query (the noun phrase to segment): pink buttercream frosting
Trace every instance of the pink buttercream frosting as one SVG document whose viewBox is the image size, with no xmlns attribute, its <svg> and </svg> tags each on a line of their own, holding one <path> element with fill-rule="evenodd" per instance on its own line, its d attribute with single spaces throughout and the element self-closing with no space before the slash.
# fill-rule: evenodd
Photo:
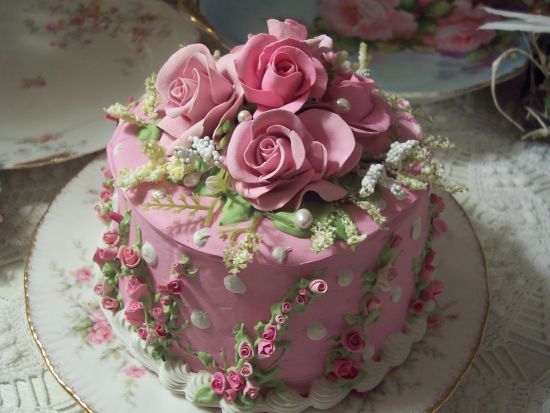
<svg viewBox="0 0 550 413">
<path fill-rule="evenodd" d="M 321 282 L 312 283 L 300 297 L 318 296 L 303 314 L 291 314 L 285 325 L 288 329 L 282 340 L 292 343 L 291 349 L 279 360 L 272 330 L 267 329 L 257 345 L 243 351 L 261 356 L 259 368 L 266 368 L 276 361 L 281 370 L 279 376 L 292 388 L 306 395 L 311 382 L 324 374 L 325 355 L 334 345 L 329 339 L 340 336 L 346 329 L 344 315 L 356 313 L 361 294 L 361 275 L 365 270 L 375 268 L 378 255 L 394 234 L 399 256 L 393 267 L 398 275 L 392 282 L 401 289 L 401 297 L 394 303 L 390 292 L 380 293 L 368 300 L 366 311 L 382 310 L 377 321 L 366 329 L 367 344 L 351 333 L 346 342 L 350 349 L 357 350 L 368 344 L 378 352 L 387 337 L 403 327 L 415 281 L 412 271 L 413 259 L 417 259 L 427 237 L 429 195 L 427 191 L 409 192 L 402 201 L 387 193 L 381 193 L 386 205 L 384 213 L 388 220 L 387 230 L 381 230 L 366 213 L 355 207 L 349 209 L 360 232 L 369 235 L 354 251 L 339 241 L 329 249 L 318 253 L 311 252 L 309 239 L 296 238 L 280 232 L 267 220 L 262 221 L 257 230 L 263 239 L 255 260 L 238 275 L 246 287 L 245 295 L 229 292 L 224 285 L 224 278 L 227 273 L 222 257 L 226 242 L 216 235 L 220 230 L 227 229 L 216 220 L 207 230 L 210 235 L 206 244 L 200 247 L 193 242 L 193 234 L 203 227 L 203 216 L 199 213 L 195 216 L 143 208 L 144 204 L 151 200 L 155 190 L 161 189 L 177 199 L 179 195 L 189 195 L 189 189 L 164 182 L 155 185 L 147 184 L 128 190 L 115 189 L 119 197 L 119 214 L 130 208 L 133 222 L 129 245 L 133 243 L 135 224 L 141 229 L 143 239 L 153 246 L 158 257 L 155 267 L 148 266 L 153 278 L 155 290 L 162 289 L 164 299 L 170 294 L 168 288 L 174 269 L 173 264 L 185 253 L 200 272 L 196 278 L 184 279 L 181 289 L 177 287 L 177 295 L 187 304 L 179 309 L 181 320 L 190 320 L 193 309 L 200 309 L 209 315 L 210 327 L 202 330 L 191 325 L 178 334 L 182 349 L 188 343 L 192 348 L 212 354 L 219 365 L 224 364 L 218 353 L 223 346 L 229 360 L 234 358 L 235 346 L 232 328 L 243 323 L 248 331 L 252 331 L 257 322 L 270 320 L 270 306 L 284 298 L 296 280 L 315 270 L 326 269 Z M 147 162 L 133 133 L 134 128 L 121 122 L 107 149 L 110 166 L 116 176 L 122 168 L 134 168 Z M 327 143 L 326 160 L 322 165 L 325 176 L 337 176 L 352 148 L 333 148 Z M 301 122 L 309 143 L 322 141 L 323 122 L 318 121 L 315 130 L 312 124 L 322 110 L 310 109 L 311 119 L 290 114 L 293 122 Z M 125 310 L 132 319 L 140 316 L 139 307 L 129 295 L 138 285 L 128 286 L 128 276 L 119 281 Z M 325 339 L 314 341 L 308 338 L 307 331 L 309 324 L 322 322 L 327 332 Z M 279 264 L 270 254 L 276 245 L 292 248 L 283 264 Z M 334 371 L 346 377 L 353 376 L 355 367 L 353 362 L 339 361 Z M 191 369 L 197 371 L 205 368 L 198 359 L 176 351 L 179 356 L 185 359 Z M 220 392 L 232 390 L 225 378 L 219 377 L 212 385 Z M 411 240 L 411 230 L 416 219 L 422 222 L 421 236 L 415 240 Z M 339 285 L 339 276 L 344 271 L 354 274 L 351 283 L 345 287 Z M 154 333 L 159 336 L 165 333 L 160 312 Z M 293 299 L 281 305 L 281 313 L 287 314 L 295 304 Z M 241 127 L 252 129 L 255 121 L 261 125 L 262 116 Z M 430 291 L 435 295 L 441 288 L 435 283 Z M 255 393 L 254 384 L 247 381 L 249 392 Z M 115 156 L 113 149 L 117 144 L 122 148 Z M 250 372 L 246 368 L 240 373 L 243 377 Z M 311 155 L 311 150 L 304 157 Z"/>
</svg>

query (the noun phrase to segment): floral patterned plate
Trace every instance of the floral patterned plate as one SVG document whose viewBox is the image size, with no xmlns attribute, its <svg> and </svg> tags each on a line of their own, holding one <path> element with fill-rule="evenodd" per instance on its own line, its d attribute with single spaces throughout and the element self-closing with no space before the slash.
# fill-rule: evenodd
<svg viewBox="0 0 550 413">
<path fill-rule="evenodd" d="M 138 364 L 121 344 L 105 318 L 92 291 L 95 268 L 92 264 L 91 258 L 102 230 L 102 224 L 97 220 L 93 207 L 103 178 L 99 168 L 106 163 L 103 157 L 92 162 L 61 191 L 35 233 L 34 244 L 27 261 L 25 276 L 27 318 L 34 337 L 49 368 L 59 382 L 87 411 L 108 412 L 181 412 L 194 413 L 209 411 L 194 406 L 164 389 L 155 375 Z M 409 358 L 402 366 L 392 371 L 382 384 L 372 392 L 362 395 L 351 395 L 340 405 L 332 409 L 332 413 L 347 412 L 409 412 L 434 411 L 445 402 L 467 370 L 478 350 L 485 326 L 488 304 L 488 286 L 483 254 L 467 217 L 457 203 L 449 196 L 444 216 L 449 228 L 446 234 L 437 238 L 435 245 L 441 258 L 439 272 L 446 285 L 441 312 L 432 318 L 425 339 L 415 345 Z"/>
<path fill-rule="evenodd" d="M 143 80 L 182 43 L 194 42 L 198 37 L 197 30 L 185 24 L 177 11 L 164 2 L 141 0 L 41 0 L 19 1 L 0 0 L 0 65 L 2 72 L 0 87 L 2 94 L 0 101 L 0 169 L 24 168 L 62 161 L 103 149 L 115 125 L 103 118 L 102 108 L 116 101 L 124 101 L 130 96 L 140 96 L 143 90 Z"/>
<path fill-rule="evenodd" d="M 265 20 L 269 18 L 293 18 L 308 26 L 310 36 L 326 34 L 333 38 L 335 48 L 347 50 L 353 54 L 357 52 L 360 41 L 367 41 L 373 58 L 370 66 L 374 77 L 381 89 L 418 101 L 428 101 L 451 97 L 484 87 L 489 86 L 491 77 L 491 62 L 510 46 L 523 44 L 519 36 L 514 33 L 476 30 L 481 24 L 499 18 L 485 13 L 477 0 L 304 0 L 299 1 L 285 0 L 258 2 L 254 0 L 229 0 L 222 2 L 215 0 L 180 0 L 180 7 L 195 22 L 229 46 L 246 42 L 247 33 L 265 32 Z M 506 60 L 501 66 L 497 74 L 498 81 L 504 81 L 521 73 L 526 63 L 526 57 L 516 56 L 515 60 Z"/>
</svg>

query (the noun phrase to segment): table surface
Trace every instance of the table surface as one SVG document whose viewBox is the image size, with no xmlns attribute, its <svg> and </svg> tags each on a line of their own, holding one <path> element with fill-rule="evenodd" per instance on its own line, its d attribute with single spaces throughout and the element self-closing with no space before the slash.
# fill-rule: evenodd
<svg viewBox="0 0 550 413">
<path fill-rule="evenodd" d="M 472 368 L 449 401 L 442 408 L 441 412 L 550 412 L 550 144 L 543 142 L 519 142 L 517 131 L 496 113 L 487 90 L 422 107 L 433 116 L 433 122 L 424 126 L 427 133 L 450 136 L 456 144 L 456 150 L 443 158 L 449 173 L 455 181 L 467 186 L 470 190 L 456 197 L 469 215 L 482 244 L 487 261 L 491 298 L 491 306 L 486 338 Z M 59 189 L 94 156 L 87 156 L 66 163 L 27 170 L 13 171 L 0 171 L 0 212 L 5 220 L 0 225 L 0 353 L 0 412 L 71 412 L 80 410 L 74 401 L 62 389 L 48 372 L 31 337 L 24 317 L 23 282 L 24 259 L 34 227 Z"/>
</svg>

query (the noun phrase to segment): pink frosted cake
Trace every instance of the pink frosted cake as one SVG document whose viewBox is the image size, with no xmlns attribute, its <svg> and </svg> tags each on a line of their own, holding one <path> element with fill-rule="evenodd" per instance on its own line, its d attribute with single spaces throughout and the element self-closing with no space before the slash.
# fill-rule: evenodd
<svg viewBox="0 0 550 413">
<path fill-rule="evenodd" d="M 106 112 L 119 123 L 107 149 L 109 166 L 97 213 L 108 226 L 94 257 L 102 273 L 95 289 L 118 336 L 143 364 L 158 374 L 163 386 L 199 405 L 220 407 L 224 412 L 299 412 L 309 407 L 329 409 L 353 391 L 366 392 L 377 386 L 389 370 L 406 360 L 412 344 L 423 337 L 428 323 L 436 321 L 437 295 L 442 292 L 442 282 L 433 279 L 435 252 L 430 248 L 432 237 L 446 228 L 438 217 L 443 208 L 441 198 L 430 191 L 445 188 L 441 165 L 432 159 L 431 148 L 449 146 L 447 140 L 423 135 L 407 101 L 379 91 L 369 76 L 365 46 L 360 49 L 358 64 L 349 63 L 346 52 L 333 51 L 331 38 L 323 36 L 308 39 L 305 27 L 293 21 L 268 20 L 269 33 L 250 36 L 248 42 L 221 57 L 200 44 L 180 48 L 146 83 L 146 94 L 127 105 L 114 104 Z"/>
</svg>

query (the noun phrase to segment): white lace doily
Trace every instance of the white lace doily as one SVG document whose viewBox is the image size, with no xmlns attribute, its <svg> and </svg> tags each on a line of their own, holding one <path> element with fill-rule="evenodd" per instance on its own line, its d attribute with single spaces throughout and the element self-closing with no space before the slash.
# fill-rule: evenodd
<svg viewBox="0 0 550 413">
<path fill-rule="evenodd" d="M 550 412 L 550 173 L 550 144 L 541 142 L 518 142 L 515 130 L 495 113 L 487 91 L 423 107 L 435 120 L 427 128 L 430 132 L 452 137 L 458 149 L 444 159 L 453 180 L 468 186 L 469 192 L 456 196 L 469 215 L 484 248 L 487 261 L 492 301 L 486 338 L 472 368 L 455 393 L 440 411 L 447 413 L 462 412 Z M 71 412 L 80 410 L 48 373 L 29 333 L 25 322 L 22 286 L 23 263 L 19 261 L 0 268 L 0 399 L 0 412 L 54 411 Z M 85 163 L 85 158 L 68 163 L 49 167 L 47 175 L 36 171 L 1 172 L 0 212 L 5 216 L 5 222 L 0 225 L 0 262 L 24 256 L 34 224 L 52 197 L 52 193 L 77 172 Z"/>
</svg>

